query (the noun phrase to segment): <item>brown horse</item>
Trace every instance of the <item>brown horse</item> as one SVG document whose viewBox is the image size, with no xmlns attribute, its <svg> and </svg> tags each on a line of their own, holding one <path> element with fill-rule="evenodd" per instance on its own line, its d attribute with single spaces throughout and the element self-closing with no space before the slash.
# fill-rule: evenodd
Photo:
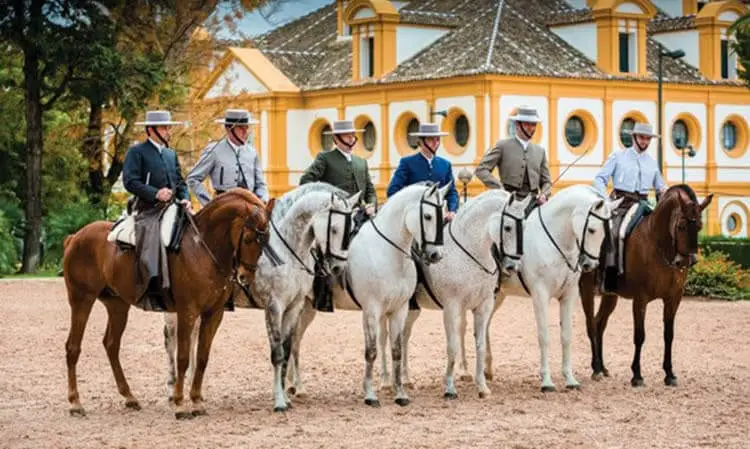
<svg viewBox="0 0 750 449">
<path fill-rule="evenodd" d="M 695 194 L 689 186 L 682 184 L 671 187 L 665 192 L 654 211 L 643 219 L 627 239 L 625 247 L 625 275 L 618 284 L 617 294 L 603 294 L 598 313 L 594 316 L 594 297 L 597 290 L 597 272 L 583 274 L 579 283 L 581 296 L 592 353 L 592 378 L 596 381 L 609 374 L 603 363 L 603 335 L 610 315 L 616 307 L 618 295 L 633 300 L 634 335 L 635 353 L 631 367 L 633 374 L 631 386 L 643 386 L 640 363 L 641 349 L 645 339 L 644 321 L 647 304 L 654 299 L 662 298 L 664 302 L 663 318 L 664 324 L 664 353 L 663 368 L 665 372 L 665 385 L 677 386 L 677 380 L 672 367 L 672 344 L 674 333 L 674 319 L 682 297 L 689 267 L 695 263 L 698 246 L 698 233 L 702 227 L 701 213 L 711 202 L 713 195 L 709 195 L 699 204 Z"/>
<path fill-rule="evenodd" d="M 198 234 L 189 226 L 184 233 L 179 251 L 168 255 L 173 304 L 168 304 L 169 311 L 178 313 L 178 374 L 173 393 L 176 418 L 183 419 L 205 414 L 201 390 L 203 378 L 213 338 L 223 318 L 224 305 L 232 291 L 232 283 L 250 285 L 254 279 L 257 262 L 268 240 L 268 218 L 273 208 L 273 199 L 266 205 L 253 194 L 241 189 L 236 189 L 220 195 L 194 216 Z M 134 251 L 121 249 L 106 238 L 112 226 L 110 222 L 98 221 L 87 225 L 75 234 L 66 238 L 63 262 L 64 277 L 71 309 L 71 326 L 66 344 L 68 375 L 68 399 L 71 404 L 70 415 L 86 415 L 79 399 L 76 369 L 82 339 L 93 304 L 98 297 L 108 310 L 108 322 L 103 342 L 120 394 L 126 399 L 125 406 L 138 411 L 141 407 L 131 391 L 120 364 L 119 353 L 121 338 L 126 325 L 130 308 L 137 300 L 135 290 L 136 260 Z M 191 330 L 197 317 L 201 317 L 197 362 L 190 395 L 193 405 L 192 414 L 183 403 L 183 385 L 189 360 Z"/>
</svg>

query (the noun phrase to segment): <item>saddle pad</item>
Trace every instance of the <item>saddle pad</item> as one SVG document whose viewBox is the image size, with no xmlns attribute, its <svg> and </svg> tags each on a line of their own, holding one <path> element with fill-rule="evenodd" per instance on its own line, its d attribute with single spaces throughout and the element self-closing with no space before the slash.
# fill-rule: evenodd
<svg viewBox="0 0 750 449">
<path fill-rule="evenodd" d="M 175 223 L 179 206 L 173 202 L 165 210 L 161 218 L 160 228 L 161 242 L 164 247 L 169 247 L 175 228 Z"/>
<path fill-rule="evenodd" d="M 618 231 L 618 239 L 617 243 L 618 247 L 618 261 L 617 261 L 620 273 L 624 270 L 624 258 L 625 246 L 626 232 L 628 228 L 630 223 L 639 207 L 639 203 L 634 203 L 628 210 L 622 220 L 620 224 L 620 228 Z"/>
<path fill-rule="evenodd" d="M 122 220 L 116 222 L 113 228 L 107 236 L 107 240 L 111 242 L 119 242 L 135 246 L 135 213 L 127 216 Z M 171 241 L 175 226 L 174 227 L 179 205 L 172 204 L 167 207 L 162 216 L 160 226 L 160 234 L 162 245 L 167 248 Z"/>
</svg>

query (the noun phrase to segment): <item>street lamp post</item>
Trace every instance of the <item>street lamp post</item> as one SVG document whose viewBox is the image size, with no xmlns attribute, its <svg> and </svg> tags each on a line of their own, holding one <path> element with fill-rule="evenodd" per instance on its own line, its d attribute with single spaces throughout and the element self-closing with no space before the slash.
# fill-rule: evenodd
<svg viewBox="0 0 750 449">
<path fill-rule="evenodd" d="M 658 109 L 657 113 L 658 129 L 657 134 L 659 134 L 658 143 L 658 155 L 657 153 L 659 170 L 663 173 L 663 117 L 662 110 L 663 88 L 663 63 L 662 61 L 664 56 L 674 59 L 678 59 L 685 56 L 685 52 L 681 50 L 665 51 L 660 47 L 658 58 L 658 71 L 657 76 L 658 94 L 657 105 Z"/>
<path fill-rule="evenodd" d="M 473 173 L 465 167 L 459 171 L 458 176 L 459 181 L 463 184 L 463 201 L 464 205 L 467 202 L 468 196 L 467 188 L 468 184 L 473 178 Z"/>
<path fill-rule="evenodd" d="M 692 158 L 696 155 L 696 151 L 695 151 L 693 146 L 691 145 L 687 145 L 687 146 L 680 149 L 682 162 L 682 184 L 685 184 L 685 176 L 686 178 L 685 169 L 685 153 L 687 152 L 688 156 Z"/>
</svg>

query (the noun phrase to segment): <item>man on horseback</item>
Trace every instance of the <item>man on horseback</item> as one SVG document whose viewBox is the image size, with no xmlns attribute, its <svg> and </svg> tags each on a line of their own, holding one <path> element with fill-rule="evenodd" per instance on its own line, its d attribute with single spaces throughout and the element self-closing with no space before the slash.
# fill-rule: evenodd
<svg viewBox="0 0 750 449">
<path fill-rule="evenodd" d="M 162 220 L 174 222 L 177 208 L 174 200 L 186 209 L 191 209 L 187 187 L 182 176 L 179 160 L 174 150 L 170 149 L 168 141 L 172 127 L 182 123 L 171 120 L 171 114 L 167 111 L 148 111 L 144 122 L 135 123 L 146 127 L 147 140 L 130 148 L 126 154 L 123 167 L 123 181 L 125 189 L 136 197 L 132 208 L 135 215 L 135 239 L 138 264 L 136 279 L 136 289 L 139 305 L 144 310 L 166 311 L 163 294 L 169 286 L 169 278 L 160 229 Z M 159 286 L 160 271 L 163 280 Z M 174 223 L 167 223 L 167 229 L 172 229 L 169 225 Z"/>
<path fill-rule="evenodd" d="M 217 195 L 235 187 L 239 187 L 250 191 L 267 203 L 269 195 L 257 151 L 247 142 L 249 134 L 249 125 L 258 125 L 258 121 L 253 119 L 248 111 L 243 109 L 227 109 L 224 118 L 215 121 L 224 125 L 227 135 L 217 143 L 212 143 L 204 149 L 198 161 L 187 177 L 187 184 L 203 206 L 211 200 L 211 196 L 204 187 L 203 182 L 206 177 L 210 177 L 212 186 Z"/>
<path fill-rule="evenodd" d="M 438 183 L 441 188 L 450 184 L 446 197 L 448 211 L 444 218 L 447 223 L 455 217 L 458 206 L 458 194 L 454 183 L 452 166 L 448 159 L 435 155 L 440 145 L 440 137 L 448 134 L 439 130 L 438 125 L 430 123 L 420 124 L 418 132 L 408 134 L 419 138 L 418 143 L 419 153 L 402 158 L 387 188 L 387 196 L 390 197 L 405 187 L 421 182 L 430 181 Z"/>
<path fill-rule="evenodd" d="M 364 206 L 364 211 L 355 217 L 355 230 L 365 221 L 375 214 L 377 202 L 376 193 L 371 178 L 366 160 L 353 154 L 353 149 L 357 141 L 356 133 L 364 130 L 355 129 L 352 121 L 348 120 L 334 121 L 332 131 L 328 131 L 324 134 L 333 135 L 335 147 L 333 150 L 320 152 L 313 163 L 305 171 L 300 180 L 300 185 L 315 182 L 325 182 L 335 186 L 353 195 L 361 190 Z"/>
<path fill-rule="evenodd" d="M 636 123 L 633 129 L 627 132 L 633 136 L 633 144 L 628 148 L 612 153 L 604 165 L 594 178 L 593 185 L 601 194 L 606 195 L 608 181 L 612 177 L 614 189 L 611 194 L 612 199 L 624 198 L 617 211 L 613 212 L 612 223 L 612 241 L 605 245 L 606 258 L 603 288 L 604 292 L 612 292 L 616 289 L 617 277 L 624 272 L 623 256 L 624 240 L 643 216 L 652 211 L 647 201 L 649 191 L 652 187 L 656 193 L 657 200 L 667 188 L 663 180 L 657 163 L 647 150 L 653 137 L 660 137 L 653 133 L 652 126 L 647 123 Z M 624 224 L 627 228 L 624 233 L 621 229 Z"/>
<path fill-rule="evenodd" d="M 486 153 L 476 170 L 475 175 L 489 188 L 503 188 L 522 199 L 531 194 L 536 199 L 530 203 L 527 214 L 537 205 L 544 204 L 547 200 L 547 194 L 551 186 L 551 182 L 545 149 L 531 141 L 540 119 L 535 108 L 523 106 L 508 120 L 514 121 L 514 136 L 500 141 Z M 492 175 L 492 171 L 496 166 L 499 170 L 500 180 Z"/>
</svg>

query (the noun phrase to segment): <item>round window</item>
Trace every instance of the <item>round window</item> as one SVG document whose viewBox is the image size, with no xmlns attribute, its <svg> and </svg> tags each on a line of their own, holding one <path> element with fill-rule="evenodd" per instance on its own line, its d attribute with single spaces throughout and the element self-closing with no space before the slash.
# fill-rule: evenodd
<svg viewBox="0 0 750 449">
<path fill-rule="evenodd" d="M 456 119 L 455 126 L 455 139 L 457 144 L 462 147 L 468 143 L 470 130 L 468 119 L 465 115 L 461 115 Z"/>
<path fill-rule="evenodd" d="M 579 116 L 574 116 L 569 118 L 565 125 L 565 137 L 567 142 L 571 147 L 575 148 L 581 145 L 584 139 L 585 135 L 585 129 L 583 120 Z"/>
<path fill-rule="evenodd" d="M 724 148 L 729 151 L 734 150 L 737 146 L 737 128 L 735 124 L 731 122 L 728 122 L 723 125 L 721 132 L 721 137 Z"/>
<path fill-rule="evenodd" d="M 682 150 L 687 146 L 689 139 L 688 127 L 685 121 L 680 119 L 673 124 L 672 131 L 672 140 L 673 144 L 677 149 Z"/>
<path fill-rule="evenodd" d="M 409 122 L 407 126 L 407 141 L 409 145 L 412 149 L 418 149 L 418 137 L 412 136 L 408 134 L 419 132 L 419 120 L 416 118 L 412 118 Z"/>
<path fill-rule="evenodd" d="M 364 128 L 363 139 L 364 148 L 370 152 L 374 151 L 376 143 L 377 136 L 376 135 L 376 131 L 374 125 L 371 121 L 368 121 Z"/>
<path fill-rule="evenodd" d="M 626 118 L 622 123 L 620 130 L 620 140 L 623 146 L 627 148 L 631 147 L 633 143 L 633 139 L 631 134 L 628 133 L 633 129 L 635 124 L 635 120 L 631 118 Z"/>
<path fill-rule="evenodd" d="M 333 134 L 326 134 L 327 132 L 331 132 L 332 128 L 328 123 L 321 128 L 321 132 L 320 137 L 321 147 L 324 151 L 328 151 L 333 149 L 334 145 Z"/>
<path fill-rule="evenodd" d="M 727 230 L 731 233 L 733 234 L 737 232 L 739 226 L 738 222 L 738 218 L 736 214 L 732 214 L 728 217 L 727 222 Z"/>
</svg>

